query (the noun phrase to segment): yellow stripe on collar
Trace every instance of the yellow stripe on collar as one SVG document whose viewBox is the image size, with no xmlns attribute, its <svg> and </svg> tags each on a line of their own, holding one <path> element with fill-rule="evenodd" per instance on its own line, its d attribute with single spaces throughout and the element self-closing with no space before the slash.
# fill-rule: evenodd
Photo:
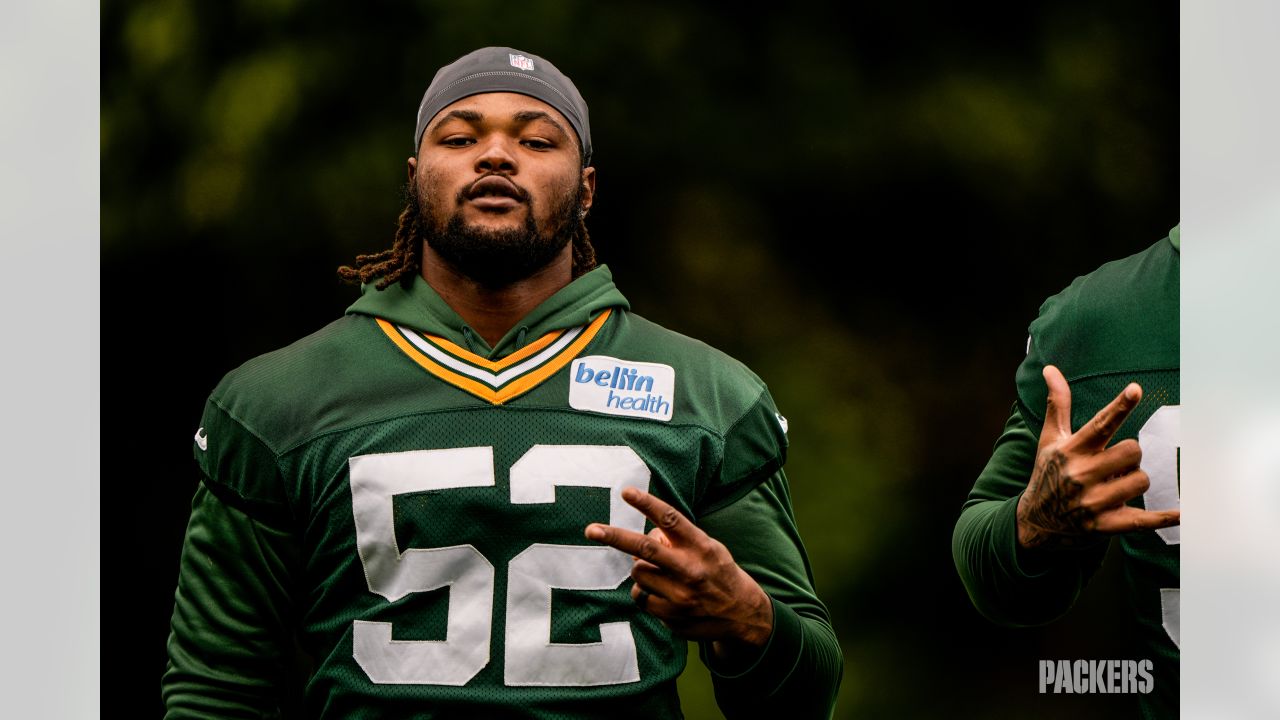
<svg viewBox="0 0 1280 720">
<path fill-rule="evenodd" d="M 501 405 L 533 389 L 571 362 L 594 338 L 612 314 L 612 309 L 608 309 L 586 326 L 573 341 L 550 358 L 534 366 L 497 388 L 490 387 L 479 381 L 444 366 L 423 352 L 405 337 L 402 330 L 386 319 L 376 318 L 377 324 L 394 344 L 412 360 L 432 375 L 460 389 L 495 405 Z M 508 357 L 496 362 L 486 360 L 466 351 L 455 344 L 433 336 L 428 336 L 430 342 L 459 360 L 495 371 L 506 368 L 534 355 L 552 344 L 567 331 L 556 331 L 548 334 Z"/>
</svg>

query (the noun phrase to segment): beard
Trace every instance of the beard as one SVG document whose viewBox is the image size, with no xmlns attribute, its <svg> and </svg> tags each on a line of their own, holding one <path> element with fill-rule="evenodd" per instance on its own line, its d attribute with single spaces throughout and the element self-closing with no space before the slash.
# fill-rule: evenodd
<svg viewBox="0 0 1280 720">
<path fill-rule="evenodd" d="M 457 198 L 458 209 L 446 218 L 429 197 L 421 200 L 412 182 L 406 193 L 411 211 L 417 214 L 425 243 L 432 248 L 451 269 L 487 288 L 500 288 L 529 277 L 552 262 L 578 232 L 578 219 L 582 213 L 583 189 L 577 184 L 574 190 L 549 198 L 552 208 L 545 227 L 541 227 L 535 218 L 535 200 L 525 191 L 522 197 L 526 205 L 526 219 L 521 227 L 498 230 L 483 229 L 468 225 L 463 219 L 461 206 L 465 200 L 464 191 L 459 191 Z"/>
</svg>

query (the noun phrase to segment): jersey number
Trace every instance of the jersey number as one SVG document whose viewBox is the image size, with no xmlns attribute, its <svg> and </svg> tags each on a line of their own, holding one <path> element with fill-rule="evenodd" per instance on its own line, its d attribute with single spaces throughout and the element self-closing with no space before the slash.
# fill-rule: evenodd
<svg viewBox="0 0 1280 720">
<path fill-rule="evenodd" d="M 390 622 L 353 621 L 354 658 L 374 683 L 463 686 L 490 663 L 495 567 L 473 545 L 399 549 L 394 533 L 393 498 L 397 495 L 431 490 L 495 486 L 492 446 L 362 455 L 349 459 L 357 547 L 370 590 L 392 602 L 411 594 L 449 587 L 447 633 L 444 641 L 394 640 Z M 632 559 L 620 551 L 606 547 L 534 543 L 507 563 L 504 683 L 510 686 L 595 686 L 639 681 L 636 647 L 629 621 L 600 624 L 600 643 L 551 643 L 551 589 L 605 590 L 615 588 L 628 578 Z M 620 490 L 627 485 L 647 490 L 650 478 L 648 467 L 630 447 L 537 445 L 524 454 L 510 469 L 510 502 L 517 504 L 554 504 L 556 486 L 585 486 L 609 488 L 611 525 L 643 533 L 645 517 L 621 499 Z"/>
<path fill-rule="evenodd" d="M 1180 509 L 1180 441 L 1181 437 L 1180 406 L 1168 405 L 1158 408 L 1139 431 L 1138 440 L 1143 452 L 1141 467 L 1149 476 L 1150 486 L 1143 496 L 1144 507 L 1148 510 Z M 1160 593 L 1164 629 L 1176 646 L 1180 646 L 1180 588 L 1161 588 Z M 1167 545 L 1180 545 L 1180 526 L 1174 526 L 1155 531 Z"/>
</svg>

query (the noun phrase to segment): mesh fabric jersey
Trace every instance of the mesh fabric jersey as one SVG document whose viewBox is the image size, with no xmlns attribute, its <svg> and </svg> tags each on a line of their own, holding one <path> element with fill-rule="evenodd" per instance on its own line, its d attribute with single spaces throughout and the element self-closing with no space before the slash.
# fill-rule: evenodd
<svg viewBox="0 0 1280 720">
<path fill-rule="evenodd" d="M 445 313 L 435 295 L 424 308 L 422 292 L 367 290 L 346 316 L 289 347 L 253 360 L 227 376 L 208 401 L 195 454 L 204 475 L 202 492 L 255 522 L 248 555 L 271 555 L 256 571 L 271 578 L 236 578 L 263 597 L 245 601 L 245 615 L 279 607 L 277 622 L 243 633 L 274 664 L 284 628 L 297 628 L 297 642 L 314 663 L 304 700 L 307 716 L 340 718 L 537 717 L 680 717 L 674 681 L 685 666 L 686 644 L 630 600 L 630 556 L 584 539 L 582 530 L 593 521 L 646 531 L 645 517 L 619 499 L 623 486 L 646 488 L 695 520 L 733 503 L 779 473 L 785 456 L 786 430 L 763 383 L 744 366 L 707 346 L 634 316 L 602 267 L 571 285 L 492 349 L 466 332 L 448 339 L 419 318 Z M 204 622 L 193 595 L 218 591 L 189 568 L 203 557 L 194 518 L 179 585 L 174 635 L 219 644 L 211 629 L 227 619 Z M 182 695 L 186 665 L 199 665 L 181 643 L 171 640 L 170 692 Z M 238 600 L 228 598 L 216 612 L 235 615 Z"/>
<path fill-rule="evenodd" d="M 977 608 L 996 621 L 1014 625 L 1040 624 L 1066 613 L 1102 560 L 1108 544 L 1102 541 L 1084 549 L 1032 554 L 1016 546 L 1015 505 L 1032 471 L 1048 393 L 1041 373 L 1047 363 L 1059 367 L 1070 385 L 1073 430 L 1078 430 L 1132 381 L 1141 384 L 1143 396 L 1110 443 L 1136 438 L 1143 449 L 1142 466 L 1151 480 L 1151 489 L 1128 504 L 1153 510 L 1179 508 L 1180 397 L 1179 382 L 1179 277 L 1180 241 L 1177 230 L 1139 254 L 1104 265 L 1045 302 L 1030 329 L 1027 357 L 1016 373 L 1018 400 L 991 459 L 973 489 L 957 527 L 953 545 L 957 566 Z M 1129 597 L 1115 600 L 1129 606 L 1138 632 L 1133 659 L 1150 659 L 1153 664 L 1153 690 L 1137 697 L 1144 717 L 1177 717 L 1178 711 L 1179 665 L 1179 528 L 1120 534 Z"/>
</svg>

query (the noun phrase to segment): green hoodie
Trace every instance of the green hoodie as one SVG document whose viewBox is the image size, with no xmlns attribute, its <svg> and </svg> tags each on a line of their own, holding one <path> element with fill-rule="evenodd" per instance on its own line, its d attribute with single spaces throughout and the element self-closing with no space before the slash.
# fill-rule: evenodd
<svg viewBox="0 0 1280 720">
<path fill-rule="evenodd" d="M 644 517 L 615 498 L 623 485 L 642 486 L 675 506 L 723 543 L 774 600 L 775 630 L 760 656 L 731 669 L 709 661 L 719 704 L 729 717 L 771 712 L 797 717 L 825 717 L 831 712 L 843 662 L 825 609 L 817 599 L 782 472 L 786 446 L 785 425 L 760 378 L 721 352 L 637 317 L 603 266 L 575 280 L 532 311 L 491 349 L 421 278 L 380 291 L 366 286 L 344 317 L 282 350 L 254 359 L 226 376 L 209 398 L 194 452 L 203 475 L 184 547 L 164 687 L 170 717 L 268 712 L 301 704 L 308 717 L 407 717 L 428 708 L 471 716 L 507 713 L 543 718 L 613 716 L 680 717 L 674 682 L 685 665 L 685 643 L 629 600 L 630 557 L 583 539 L 582 529 L 593 520 L 644 530 Z M 301 673 L 291 659 L 292 637 L 315 666 Z M 302 675 L 307 678 L 304 697 L 291 699 L 281 690 Z"/>
</svg>

